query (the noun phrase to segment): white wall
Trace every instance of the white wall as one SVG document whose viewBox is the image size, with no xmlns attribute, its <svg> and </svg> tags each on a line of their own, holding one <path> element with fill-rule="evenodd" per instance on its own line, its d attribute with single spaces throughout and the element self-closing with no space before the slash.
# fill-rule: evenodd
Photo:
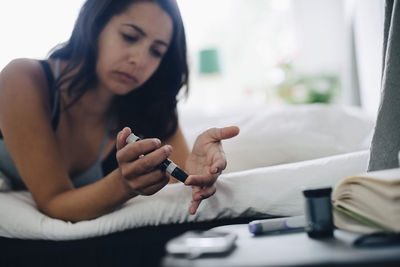
<svg viewBox="0 0 400 267">
<path fill-rule="evenodd" d="M 1 40 L 0 59 L 0 70 L 10 61 L 15 58 L 27 57 L 30 58 L 44 58 L 50 50 L 56 45 L 67 40 L 71 32 L 80 7 L 84 1 L 80 0 L 57 1 L 53 0 L 0 0 L 0 36 Z"/>
<path fill-rule="evenodd" d="M 299 52 L 296 58 L 296 66 L 302 70 L 309 73 L 322 72 L 333 72 L 339 74 L 344 66 L 343 55 L 346 48 L 344 31 L 345 25 L 343 9 L 343 1 L 339 0 L 292 0 L 294 20 L 295 20 L 295 29 Z"/>
<path fill-rule="evenodd" d="M 249 0 L 209 0 L 197 1 L 179 0 L 187 31 L 191 62 L 192 93 L 188 105 L 207 105 L 211 107 L 221 105 L 220 100 L 222 95 L 224 105 L 231 103 L 268 103 L 268 90 L 280 76 L 273 68 L 282 60 L 292 60 L 298 71 L 309 74 L 326 73 L 340 76 L 343 89 L 337 103 L 348 105 L 361 105 L 369 112 L 373 113 L 376 105 L 377 94 L 376 87 L 380 75 L 381 37 L 380 39 L 382 17 L 379 6 L 385 0 L 293 0 L 287 1 Z M 222 50 L 223 72 L 221 76 L 203 77 L 197 75 L 197 51 L 202 48 L 214 46 Z M 356 41 L 357 55 L 353 50 Z M 357 32 L 352 36 L 353 26 Z M 369 9 L 369 15 L 364 15 Z M 358 4 L 352 5 L 352 1 Z M 357 56 L 358 62 L 354 61 Z"/>
<path fill-rule="evenodd" d="M 208 0 L 196 1 L 180 0 L 179 3 L 187 32 L 191 75 L 191 95 L 186 105 L 207 107 L 211 109 L 221 106 L 249 103 L 266 103 L 268 99 L 268 89 L 276 78 L 272 72 L 279 62 L 292 57 L 296 50 L 296 42 L 294 34 L 290 0 Z M 222 71 L 220 75 L 203 76 L 198 74 L 198 54 L 200 49 L 217 48 L 220 53 Z"/>
</svg>

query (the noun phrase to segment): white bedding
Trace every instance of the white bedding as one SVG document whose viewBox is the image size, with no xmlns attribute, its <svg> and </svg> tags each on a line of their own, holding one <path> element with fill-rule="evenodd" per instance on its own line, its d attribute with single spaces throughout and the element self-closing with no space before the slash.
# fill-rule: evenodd
<svg viewBox="0 0 400 267">
<path fill-rule="evenodd" d="M 233 140 L 224 143 L 230 168 L 218 180 L 216 194 L 202 203 L 196 215 L 189 215 L 188 210 L 192 191 L 181 183 L 169 185 L 153 196 L 134 198 L 113 212 L 93 220 L 74 223 L 53 219 L 39 212 L 28 192 L 0 192 L 0 236 L 27 239 L 68 240 L 92 237 L 144 226 L 199 221 L 257 215 L 298 215 L 303 213 L 303 198 L 301 191 L 304 186 L 328 185 L 333 186 L 342 178 L 365 171 L 368 159 L 368 144 L 373 125 L 370 120 L 362 116 L 358 111 L 326 106 L 308 106 L 248 114 L 236 114 L 213 116 L 214 122 L 205 119 L 202 129 L 213 126 L 220 126 L 228 124 L 235 124 L 241 127 L 241 139 Z M 193 142 L 201 121 L 186 112 L 182 117 L 182 129 L 189 139 L 189 143 Z"/>
<path fill-rule="evenodd" d="M 272 215 L 299 215 L 303 213 L 303 198 L 301 191 L 304 186 L 320 186 L 334 185 L 339 179 L 365 170 L 368 156 L 368 151 L 357 152 L 302 162 L 229 173 L 221 176 L 217 185 L 217 193 L 208 200 L 203 201 L 195 216 L 187 214 L 192 191 L 181 183 L 169 185 L 155 195 L 148 197 L 138 197 L 131 200 L 119 209 L 111 213 L 93 220 L 74 223 L 66 222 L 50 218 L 38 211 L 29 193 L 25 192 L 16 192 L 0 193 L 0 236 L 28 239 L 42 239 L 59 240 L 78 239 L 103 235 L 132 228 L 143 226 L 229 218 L 259 214 Z"/>
<path fill-rule="evenodd" d="M 258 106 L 235 108 L 235 107 L 212 111 L 196 110 L 181 110 L 180 114 L 182 130 L 190 145 L 194 143 L 195 137 L 207 128 L 212 127 L 221 127 L 229 125 L 238 125 L 241 130 L 239 135 L 233 139 L 224 141 L 223 143 L 228 162 L 225 172 L 229 172 L 294 162 L 307 160 L 368 149 L 371 142 L 374 124 L 374 119 L 364 114 L 360 108 L 318 104 L 307 105 L 281 106 L 274 107 Z"/>
</svg>

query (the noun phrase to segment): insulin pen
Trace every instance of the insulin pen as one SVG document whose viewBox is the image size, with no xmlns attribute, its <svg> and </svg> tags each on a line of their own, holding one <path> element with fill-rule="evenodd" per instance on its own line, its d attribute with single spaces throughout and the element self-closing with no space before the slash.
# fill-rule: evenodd
<svg viewBox="0 0 400 267">
<path fill-rule="evenodd" d="M 292 217 L 280 218 L 260 220 L 253 221 L 249 223 L 249 231 L 255 235 L 260 234 L 271 232 L 275 232 L 285 230 L 297 230 L 304 229 L 306 223 L 305 216 L 294 216 Z"/>
<path fill-rule="evenodd" d="M 167 158 L 159 165 L 160 169 L 167 172 L 168 173 L 175 178 L 184 183 L 188 176 L 184 171 L 173 162 Z M 126 142 L 128 143 L 132 143 L 140 140 L 142 139 L 132 133 L 127 137 Z"/>
</svg>

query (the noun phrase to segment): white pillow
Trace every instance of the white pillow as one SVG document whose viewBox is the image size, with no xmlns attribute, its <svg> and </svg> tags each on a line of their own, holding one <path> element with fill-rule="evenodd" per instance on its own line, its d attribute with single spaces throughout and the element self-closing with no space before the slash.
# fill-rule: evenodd
<svg viewBox="0 0 400 267">
<path fill-rule="evenodd" d="M 197 110 L 181 110 L 180 115 L 180 124 L 190 146 L 194 143 L 195 139 L 200 133 L 208 128 L 236 125 L 241 128 L 240 135 L 232 139 L 223 141 L 223 145 L 228 163 L 226 172 L 230 172 L 280 164 L 308 160 L 328 156 L 368 149 L 371 141 L 374 123 L 372 118 L 366 116 L 359 108 L 320 104 L 312 104 L 310 105 L 299 105 L 267 108 L 269 107 L 248 107 L 240 109 L 227 109 L 214 112 L 208 112 Z"/>
</svg>

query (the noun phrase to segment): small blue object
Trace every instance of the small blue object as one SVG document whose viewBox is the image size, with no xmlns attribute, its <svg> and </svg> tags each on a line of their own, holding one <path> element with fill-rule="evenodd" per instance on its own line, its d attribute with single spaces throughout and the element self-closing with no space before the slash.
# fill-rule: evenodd
<svg viewBox="0 0 400 267">
<path fill-rule="evenodd" d="M 277 218 L 261 220 L 256 220 L 249 223 L 249 229 L 250 233 L 252 233 L 256 235 L 266 233 L 281 231 L 295 230 L 299 230 L 304 229 L 305 223 L 305 216 L 292 216 L 294 217 Z"/>
</svg>

